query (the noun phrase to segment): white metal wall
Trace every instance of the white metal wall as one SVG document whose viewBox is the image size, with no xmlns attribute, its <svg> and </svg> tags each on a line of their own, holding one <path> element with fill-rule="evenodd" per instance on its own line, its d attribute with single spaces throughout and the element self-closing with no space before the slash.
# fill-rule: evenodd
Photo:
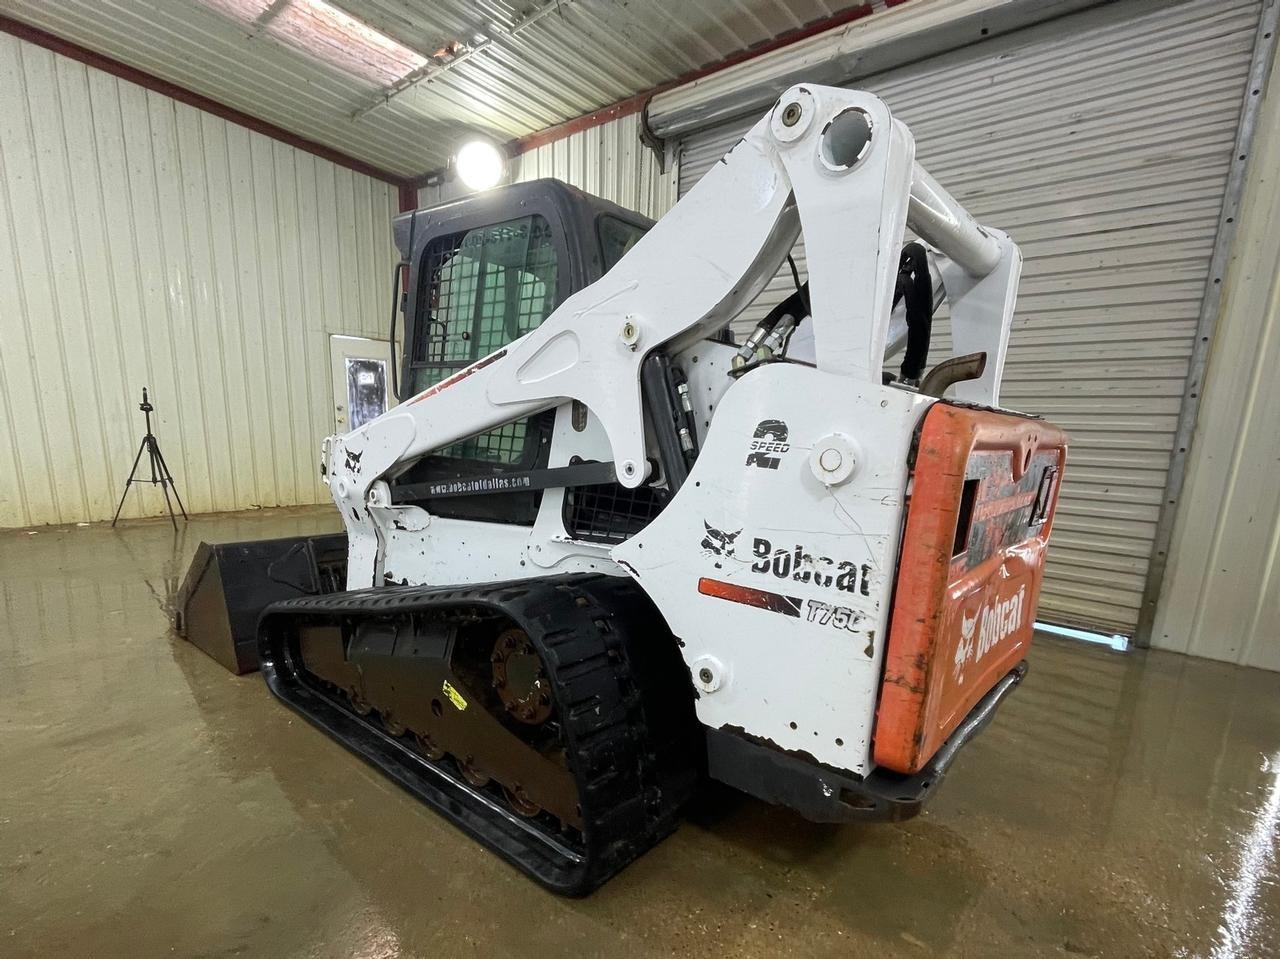
<svg viewBox="0 0 1280 959">
<path fill-rule="evenodd" d="M 1187 0 L 1175 4 L 1132 0 L 1102 7 L 870 78 L 855 84 L 883 96 L 916 137 L 919 159 L 980 219 L 1011 232 L 1027 257 L 1002 394 L 1008 405 L 1044 415 L 1068 430 L 1073 444 L 1041 606 L 1044 618 L 1129 633 L 1135 628 L 1171 456 L 1175 430 L 1231 159 L 1259 13 L 1257 0 Z M 681 161 L 681 192 L 687 190 L 745 129 L 745 120 L 688 137 Z M 792 286 L 785 269 L 747 318 L 748 326 Z M 943 322 L 940 347 L 950 347 Z"/>
<path fill-rule="evenodd" d="M 1184 488 L 1152 636 L 1153 645 L 1216 659 L 1280 671 L 1280 482 L 1276 481 L 1280 452 L 1280 260 L 1280 84 L 1280 57 L 1275 58 L 1250 157 L 1239 227 L 1228 272 Z"/>
<path fill-rule="evenodd" d="M 518 155 L 511 161 L 511 182 L 523 182 L 545 177 L 554 177 L 589 192 L 656 219 L 665 213 L 675 203 L 678 178 L 670 164 L 665 172 L 655 153 L 640 142 L 640 114 L 631 114 L 579 132 Z M 463 195 L 465 190 L 455 178 L 440 185 L 421 188 L 418 197 L 419 206 L 428 206 Z"/>
<path fill-rule="evenodd" d="M 635 113 L 571 135 L 522 154 L 515 160 L 515 179 L 520 182 L 546 177 L 555 177 L 579 188 L 655 219 L 667 212 L 675 202 L 678 178 L 670 167 L 664 172 L 660 161 L 653 151 L 640 141 L 640 115 Z"/>
<path fill-rule="evenodd" d="M 190 512 L 321 502 L 328 498 L 317 477 L 318 443 L 333 427 L 327 339 L 330 333 L 385 335 L 394 252 L 389 231 L 396 189 L 7 35 L 0 35 L 0 527 L 110 519 L 144 429 L 137 407 L 142 386 L 151 387 L 157 435 Z M 160 495 L 148 487 L 130 496 L 125 515 L 163 511 Z"/>
</svg>

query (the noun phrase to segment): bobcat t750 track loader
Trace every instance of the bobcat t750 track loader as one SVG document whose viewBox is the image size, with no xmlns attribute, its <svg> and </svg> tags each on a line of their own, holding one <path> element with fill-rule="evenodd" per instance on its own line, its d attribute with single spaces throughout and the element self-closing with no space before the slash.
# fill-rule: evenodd
<svg viewBox="0 0 1280 959">
<path fill-rule="evenodd" d="M 586 893 L 671 831 L 690 791 L 704 774 L 818 821 L 907 818 L 917 812 L 956 755 L 1022 677 L 1066 450 L 1065 435 L 1043 421 L 999 408 L 999 391 L 1022 257 L 1011 239 L 977 223 L 914 160 L 914 139 L 879 99 L 861 92 L 796 85 L 656 224 L 550 180 L 518 185 L 399 217 L 395 234 L 407 271 L 401 404 L 352 432 L 324 440 L 321 469 L 346 527 L 345 536 L 201 548 L 183 600 L 188 638 L 253 642 L 273 693 L 509 861 L 560 893 Z M 808 279 L 768 314 L 741 347 L 727 329 L 777 273 L 803 230 Z M 954 355 L 926 370 L 932 313 L 945 297 Z M 883 369 L 902 350 L 897 375 Z"/>
</svg>

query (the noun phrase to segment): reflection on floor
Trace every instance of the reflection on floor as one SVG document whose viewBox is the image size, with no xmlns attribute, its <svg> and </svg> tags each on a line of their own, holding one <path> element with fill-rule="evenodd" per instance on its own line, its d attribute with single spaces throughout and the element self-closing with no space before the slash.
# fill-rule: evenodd
<svg viewBox="0 0 1280 959">
<path fill-rule="evenodd" d="M 237 679 L 168 633 L 163 604 L 199 541 L 261 538 L 335 529 L 331 508 L 200 517 L 175 537 L 166 521 L 0 533 L 0 956 L 138 956 L 659 955 L 1264 956 L 1280 952 L 1280 896 L 1275 861 L 1280 801 L 1280 676 L 1155 652 L 1124 654 L 1044 636 L 1032 652 L 1030 677 L 987 731 L 965 751 L 926 815 L 900 826 L 819 826 L 721 789 L 709 789 L 678 833 L 587 901 L 559 901 L 530 884 L 270 699 L 257 675 Z"/>
</svg>

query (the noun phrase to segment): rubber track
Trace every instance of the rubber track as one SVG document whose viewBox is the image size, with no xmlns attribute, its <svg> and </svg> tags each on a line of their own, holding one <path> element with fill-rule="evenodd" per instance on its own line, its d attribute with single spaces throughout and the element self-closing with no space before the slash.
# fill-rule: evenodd
<svg viewBox="0 0 1280 959">
<path fill-rule="evenodd" d="M 630 580 L 596 574 L 575 574 L 463 588 L 386 587 L 291 600 L 269 606 L 258 625 L 264 677 L 277 696 L 503 857 L 552 890 L 565 895 L 585 895 L 673 831 L 700 773 L 701 745 L 689 676 L 671 634 L 642 590 Z M 468 618 L 497 612 L 525 629 L 542 659 L 551 682 L 569 763 L 577 784 L 584 825 L 583 845 L 572 847 L 499 806 L 493 798 L 467 785 L 444 765 L 430 762 L 372 722 L 360 718 L 301 677 L 287 644 L 297 622 L 430 613 L 434 619 Z"/>
</svg>

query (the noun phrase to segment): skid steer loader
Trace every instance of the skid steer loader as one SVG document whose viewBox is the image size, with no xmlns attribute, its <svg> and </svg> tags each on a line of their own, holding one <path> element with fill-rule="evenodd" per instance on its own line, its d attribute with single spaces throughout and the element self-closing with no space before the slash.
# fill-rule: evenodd
<svg viewBox="0 0 1280 959">
<path fill-rule="evenodd" d="M 800 84 L 789 91 L 657 224 L 551 180 L 521 184 L 398 217 L 394 231 L 406 274 L 401 404 L 352 432 L 324 440 L 320 469 L 344 521 L 345 536 L 201 547 L 182 602 L 186 635 L 240 672 L 256 663 L 278 697 L 506 859 L 559 893 L 587 893 L 670 832 L 694 786 L 706 775 L 819 822 L 905 818 L 917 813 L 955 757 L 1023 676 L 1067 441 L 1047 422 L 999 408 L 999 392 L 1021 264 L 1018 247 L 1001 231 L 978 225 L 914 160 L 914 139 L 879 99 L 865 93 Z M 808 278 L 766 316 L 741 346 L 726 330 L 781 268 L 803 229 Z M 945 298 L 955 355 L 927 369 L 932 313 Z M 883 368 L 903 350 L 896 374 Z"/>
</svg>

